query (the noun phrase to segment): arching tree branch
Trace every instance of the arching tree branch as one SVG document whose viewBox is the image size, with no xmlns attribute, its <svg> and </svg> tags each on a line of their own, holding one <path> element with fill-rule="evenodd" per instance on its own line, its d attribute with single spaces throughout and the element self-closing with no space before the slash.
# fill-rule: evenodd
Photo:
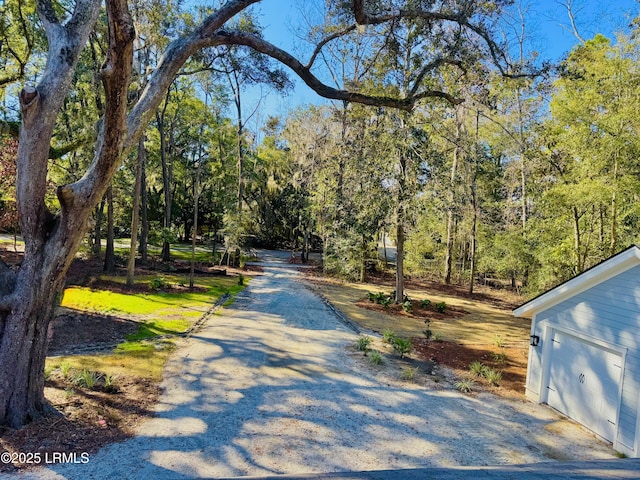
<svg viewBox="0 0 640 480">
<path fill-rule="evenodd" d="M 454 104 L 460 103 L 460 100 L 445 92 L 434 90 L 426 90 L 404 98 L 396 98 L 388 96 L 377 96 L 337 89 L 327 85 L 315 76 L 308 67 L 304 65 L 296 58 L 287 52 L 257 36 L 247 33 L 234 31 L 230 33 L 226 31 L 222 34 L 218 34 L 218 44 L 241 45 L 249 47 L 278 61 L 287 66 L 295 73 L 312 89 L 321 96 L 330 99 L 358 103 L 367 105 L 387 107 L 410 111 L 414 108 L 416 102 L 421 99 L 428 98 L 439 98 Z"/>
</svg>

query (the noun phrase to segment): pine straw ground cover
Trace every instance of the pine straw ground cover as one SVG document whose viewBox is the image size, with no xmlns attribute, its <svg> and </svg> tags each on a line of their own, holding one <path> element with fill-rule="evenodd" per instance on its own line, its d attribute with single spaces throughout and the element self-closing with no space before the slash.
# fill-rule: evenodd
<svg viewBox="0 0 640 480">
<path fill-rule="evenodd" d="M 238 283 L 240 273 L 245 277 L 260 272 L 244 272 L 228 269 L 227 275 L 197 275 L 195 290 L 188 289 L 188 279 L 176 274 L 141 269 L 137 272 L 136 285 L 132 288 L 126 287 L 122 270 L 118 275 L 106 277 L 99 274 L 100 266 L 88 261 L 75 260 L 61 308 L 50 329 L 49 355 L 46 365 L 45 395 L 53 408 L 50 414 L 19 430 L 0 427 L 0 452 L 29 453 L 42 460 L 56 452 L 76 454 L 79 461 L 81 452 L 91 454 L 104 445 L 130 437 L 139 423 L 153 414 L 153 405 L 157 402 L 163 367 L 174 346 L 174 338 L 191 328 L 223 294 L 233 295 L 243 288 Z M 19 462 L 0 463 L 0 471 L 8 472 L 30 466 Z"/>
<path fill-rule="evenodd" d="M 524 398 L 524 388 L 526 377 L 530 320 L 514 318 L 512 309 L 524 302 L 524 298 L 509 291 L 476 286 L 474 294 L 469 294 L 465 287 L 447 285 L 416 279 L 406 281 L 406 292 L 412 305 L 409 311 L 400 304 L 383 305 L 370 300 L 371 294 L 382 293 L 386 296 L 390 295 L 395 287 L 391 276 L 378 276 L 363 284 L 343 282 L 324 277 L 317 270 L 306 276 L 318 291 L 350 320 L 364 329 L 381 335 L 386 331 L 392 331 L 398 336 L 412 339 L 413 349 L 412 357 L 430 364 L 445 366 L 453 373 L 452 383 L 471 380 L 474 391 L 485 390 L 507 397 Z M 480 362 L 484 367 L 501 372 L 502 377 L 497 386 L 470 371 L 470 365 L 474 362 Z M 443 312 L 437 312 L 435 305 L 443 302 L 446 306 Z M 432 337 L 428 341 L 424 330 L 431 330 Z M 423 306 L 422 300 L 429 300 L 428 306 Z"/>
</svg>

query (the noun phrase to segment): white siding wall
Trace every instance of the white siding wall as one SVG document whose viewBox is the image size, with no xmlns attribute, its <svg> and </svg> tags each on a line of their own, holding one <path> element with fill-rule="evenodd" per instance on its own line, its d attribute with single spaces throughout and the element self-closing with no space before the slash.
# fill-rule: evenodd
<svg viewBox="0 0 640 480">
<path fill-rule="evenodd" d="M 618 422 L 619 427 L 617 441 L 630 449 L 634 449 L 637 422 L 640 376 L 640 265 L 624 272 L 557 305 L 537 314 L 533 329 L 541 338 L 540 346 L 534 348 L 530 367 L 538 371 L 528 373 L 528 383 L 535 384 L 537 391 L 543 371 L 540 356 L 543 351 L 543 332 L 540 326 L 540 322 L 573 330 L 613 345 L 619 346 L 627 349 L 620 410 Z"/>
</svg>

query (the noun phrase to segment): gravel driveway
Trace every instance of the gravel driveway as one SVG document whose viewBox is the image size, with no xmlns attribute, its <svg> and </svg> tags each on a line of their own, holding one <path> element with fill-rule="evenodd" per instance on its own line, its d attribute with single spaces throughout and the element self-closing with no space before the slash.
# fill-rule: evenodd
<svg viewBox="0 0 640 480">
<path fill-rule="evenodd" d="M 29 473 L 29 478 L 105 479 L 110 478 L 188 478 L 404 468 L 514 464 L 561 460 L 613 459 L 612 449 L 583 429 L 562 419 L 548 408 L 523 402 L 505 400 L 486 394 L 471 396 L 460 394 L 450 386 L 429 387 L 385 376 L 361 360 L 351 347 L 357 337 L 302 283 L 296 266 L 286 264 L 282 254 L 262 252 L 264 275 L 254 278 L 232 306 L 212 317 L 202 330 L 183 342 L 168 364 L 156 418 L 144 423 L 134 439 L 102 449 L 85 464 L 63 464 Z"/>
</svg>

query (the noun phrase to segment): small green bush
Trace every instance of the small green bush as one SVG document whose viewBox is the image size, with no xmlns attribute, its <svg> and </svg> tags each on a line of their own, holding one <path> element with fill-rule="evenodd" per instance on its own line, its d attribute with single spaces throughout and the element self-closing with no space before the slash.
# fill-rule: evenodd
<svg viewBox="0 0 640 480">
<path fill-rule="evenodd" d="M 502 379 L 502 372 L 490 368 L 486 368 L 483 373 L 483 375 L 491 384 L 498 387 Z"/>
<path fill-rule="evenodd" d="M 482 363 L 478 361 L 475 361 L 470 364 L 469 368 L 471 372 L 472 373 L 477 376 L 483 376 L 484 371 L 486 367 Z"/>
<path fill-rule="evenodd" d="M 493 356 L 494 361 L 498 363 L 505 363 L 506 359 L 506 354 L 503 352 L 499 352 L 501 353 L 494 353 Z"/>
<path fill-rule="evenodd" d="M 391 329 L 387 328 L 382 332 L 383 340 L 386 343 L 393 343 L 394 339 L 398 337 L 397 336 L 395 332 Z"/>
<path fill-rule="evenodd" d="M 74 380 L 74 384 L 81 387 L 85 387 L 91 390 L 93 390 L 98 382 L 99 376 L 97 372 L 84 369 L 80 372 L 75 375 Z"/>
<path fill-rule="evenodd" d="M 389 308 L 389 307 L 392 302 L 392 298 L 391 297 L 387 297 L 380 302 L 385 309 Z"/>
<path fill-rule="evenodd" d="M 454 384 L 454 385 L 457 390 L 463 393 L 469 393 L 473 391 L 473 388 L 475 384 L 473 380 L 469 379 L 463 379 L 458 381 Z"/>
<path fill-rule="evenodd" d="M 505 344 L 505 341 L 503 337 L 499 335 L 496 335 L 494 339 L 494 345 L 499 348 L 504 348 Z"/>
<path fill-rule="evenodd" d="M 405 312 L 410 313 L 412 312 L 412 303 L 408 300 L 403 302 L 402 307 Z"/>
<path fill-rule="evenodd" d="M 64 361 L 58 367 L 63 378 L 67 378 L 70 374 L 71 370 L 71 365 L 68 361 Z"/>
<path fill-rule="evenodd" d="M 163 277 L 161 276 L 156 276 L 150 283 L 150 287 L 154 290 L 159 290 L 170 287 L 170 283 Z"/>
<path fill-rule="evenodd" d="M 398 354 L 400 358 L 403 358 L 411 352 L 412 348 L 411 340 L 403 338 L 397 337 L 393 340 L 392 345 L 394 350 Z"/>
<path fill-rule="evenodd" d="M 423 308 L 428 308 L 430 306 L 431 302 L 432 301 L 428 299 L 424 299 L 423 301 L 422 299 L 420 303 Z"/>
<path fill-rule="evenodd" d="M 359 337 L 356 343 L 356 347 L 359 351 L 363 351 L 366 354 L 372 341 L 371 337 L 370 337 L 363 335 Z"/>
<path fill-rule="evenodd" d="M 446 311 L 447 307 L 446 303 L 444 301 L 436 304 L 435 305 L 436 312 L 443 313 Z"/>
<path fill-rule="evenodd" d="M 380 365 L 383 363 L 383 359 L 382 355 L 379 351 L 375 350 L 372 350 L 369 355 L 369 358 L 371 362 L 375 365 Z"/>
<path fill-rule="evenodd" d="M 412 367 L 406 366 L 408 367 L 404 367 L 402 371 L 401 378 L 404 380 L 413 382 L 415 379 L 416 373 L 418 372 L 418 368 L 416 367 Z"/>
<path fill-rule="evenodd" d="M 371 292 L 367 292 L 367 299 L 371 302 L 375 302 L 376 298 L 376 294 L 375 294 Z"/>
</svg>

